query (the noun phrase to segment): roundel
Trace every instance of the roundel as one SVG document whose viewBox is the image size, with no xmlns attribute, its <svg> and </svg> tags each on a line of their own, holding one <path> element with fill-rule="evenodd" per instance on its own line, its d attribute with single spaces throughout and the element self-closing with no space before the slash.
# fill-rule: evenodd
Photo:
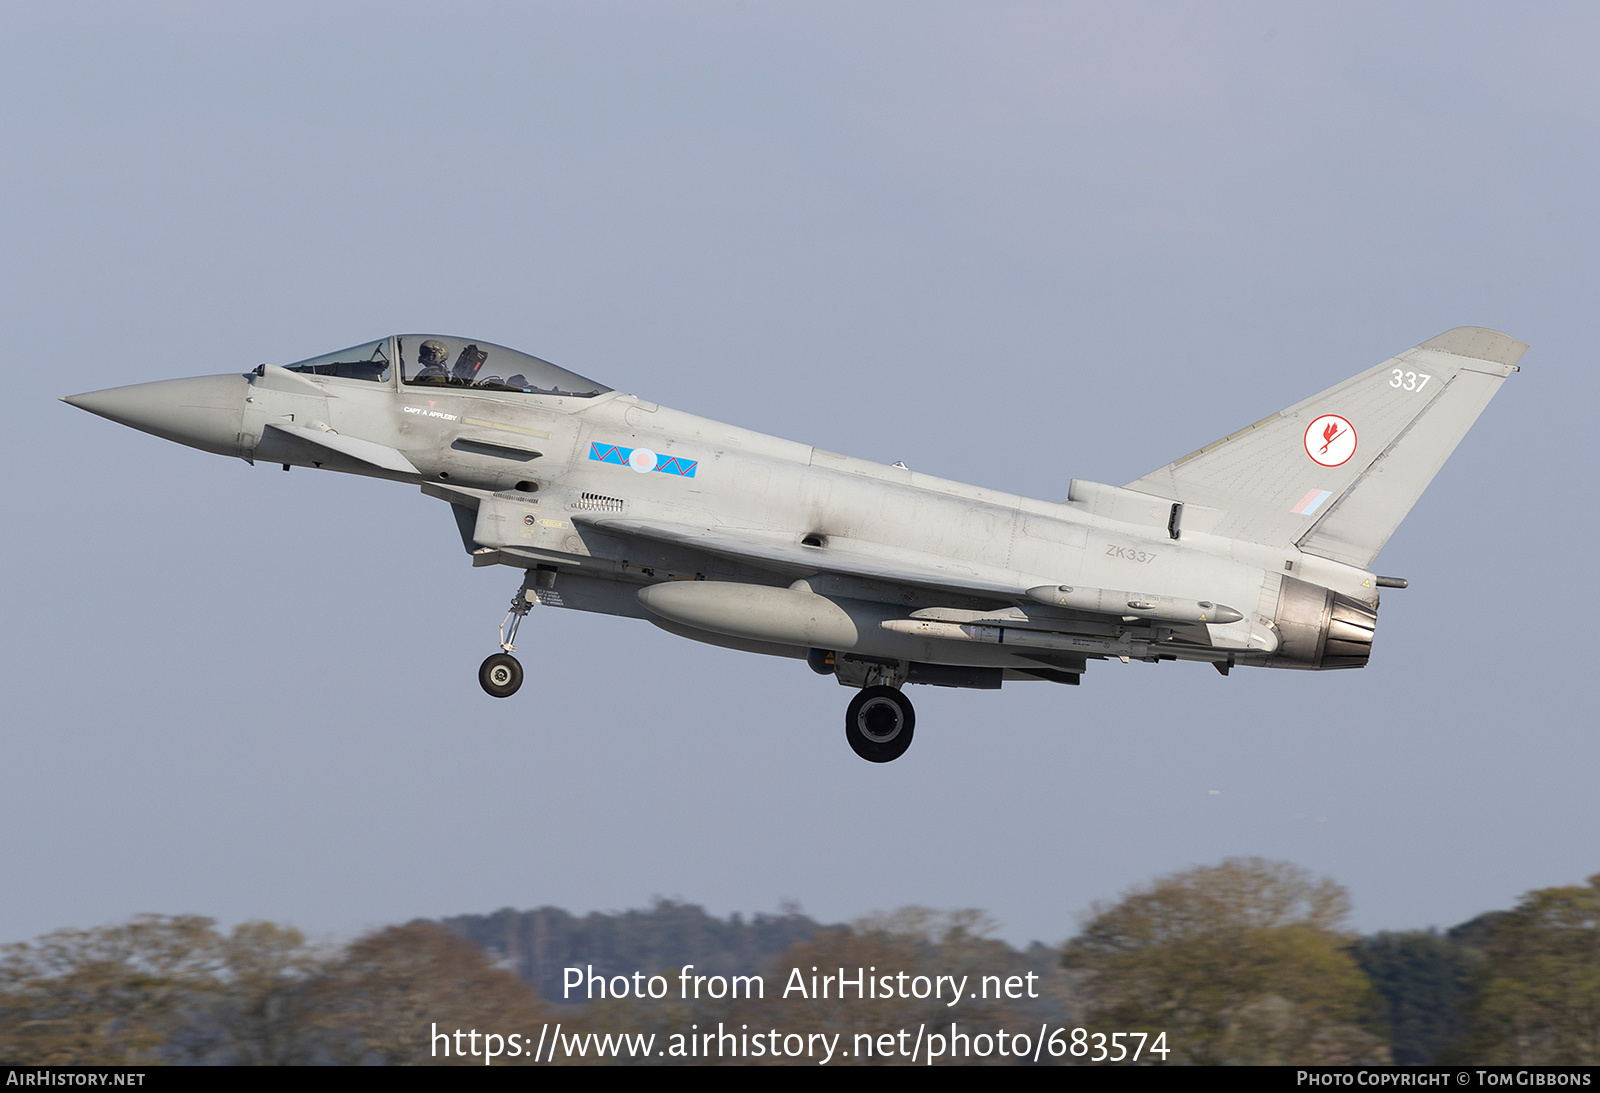
<svg viewBox="0 0 1600 1093">
<path fill-rule="evenodd" d="M 633 448 L 627 459 L 627 464 L 630 468 L 639 473 L 648 473 L 656 469 L 657 461 L 657 454 L 647 448 Z"/>
<path fill-rule="evenodd" d="M 1353 455 L 1357 445 L 1356 432 L 1348 420 L 1338 415 L 1329 414 L 1317 417 L 1308 426 L 1304 435 L 1304 445 L 1307 455 L 1315 462 L 1324 467 L 1337 467 L 1348 461 Z"/>
</svg>

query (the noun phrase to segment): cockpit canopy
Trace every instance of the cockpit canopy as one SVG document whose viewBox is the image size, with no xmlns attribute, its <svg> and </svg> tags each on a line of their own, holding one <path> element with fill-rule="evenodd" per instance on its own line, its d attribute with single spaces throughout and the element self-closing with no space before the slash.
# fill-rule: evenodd
<svg viewBox="0 0 1600 1093">
<path fill-rule="evenodd" d="M 387 338 L 287 365 L 289 371 L 325 376 L 382 382 L 390 379 L 393 360 L 398 360 L 403 384 L 591 399 L 612 389 L 536 357 L 478 339 L 422 334 Z"/>
<path fill-rule="evenodd" d="M 307 374 L 376 381 L 386 381 L 392 372 L 389 357 L 391 339 L 385 339 L 322 355 L 285 366 L 289 371 Z"/>
</svg>

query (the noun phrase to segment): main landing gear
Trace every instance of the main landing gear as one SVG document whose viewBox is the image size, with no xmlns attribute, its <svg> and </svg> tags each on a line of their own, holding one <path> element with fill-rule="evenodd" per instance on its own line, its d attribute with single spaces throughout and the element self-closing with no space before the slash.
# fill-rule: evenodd
<svg viewBox="0 0 1600 1093">
<path fill-rule="evenodd" d="M 511 601 L 510 607 L 500 626 L 500 644 L 502 652 L 490 656 L 481 663 L 478 676 L 482 689 L 492 697 L 507 698 L 517 692 L 524 680 L 524 668 L 513 655 L 517 633 L 523 620 L 535 604 L 540 603 L 537 590 L 553 590 L 556 572 L 553 568 L 542 566 L 526 571 L 523 584 Z"/>
<path fill-rule="evenodd" d="M 861 688 L 847 708 L 845 723 L 846 738 L 852 750 L 861 758 L 873 763 L 887 763 L 902 756 L 912 743 L 916 715 L 911 702 L 900 690 L 907 678 L 910 666 L 904 661 L 890 661 L 816 648 L 807 651 L 807 665 L 817 674 L 834 676 L 842 685 Z"/>
<path fill-rule="evenodd" d="M 890 762 L 904 754 L 912 742 L 915 720 L 914 709 L 909 699 L 898 689 L 884 685 L 872 685 L 863 688 L 849 704 L 845 720 L 846 738 L 853 751 L 864 760 L 876 763 Z"/>
</svg>

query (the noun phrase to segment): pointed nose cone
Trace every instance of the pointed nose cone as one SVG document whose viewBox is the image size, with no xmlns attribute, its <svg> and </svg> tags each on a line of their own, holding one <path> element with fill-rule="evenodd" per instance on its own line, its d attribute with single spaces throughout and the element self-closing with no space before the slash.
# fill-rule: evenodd
<svg viewBox="0 0 1600 1093">
<path fill-rule="evenodd" d="M 61 401 L 127 426 L 186 445 L 221 454 L 237 455 L 248 381 L 243 375 L 222 375 L 146 383 L 65 397 Z"/>
</svg>

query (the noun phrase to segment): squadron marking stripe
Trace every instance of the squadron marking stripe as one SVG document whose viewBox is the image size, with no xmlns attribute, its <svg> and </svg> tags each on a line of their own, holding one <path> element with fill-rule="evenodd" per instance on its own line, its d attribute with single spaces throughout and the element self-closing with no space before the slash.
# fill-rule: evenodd
<svg viewBox="0 0 1600 1093">
<path fill-rule="evenodd" d="M 699 461 L 676 456 L 662 456 L 645 449 L 637 449 L 598 442 L 591 442 L 589 460 L 640 470 L 640 464 L 653 460 L 653 466 L 644 466 L 643 470 L 665 473 L 688 478 L 695 478 Z M 641 459 L 634 459 L 635 452 L 640 453 Z"/>
</svg>

